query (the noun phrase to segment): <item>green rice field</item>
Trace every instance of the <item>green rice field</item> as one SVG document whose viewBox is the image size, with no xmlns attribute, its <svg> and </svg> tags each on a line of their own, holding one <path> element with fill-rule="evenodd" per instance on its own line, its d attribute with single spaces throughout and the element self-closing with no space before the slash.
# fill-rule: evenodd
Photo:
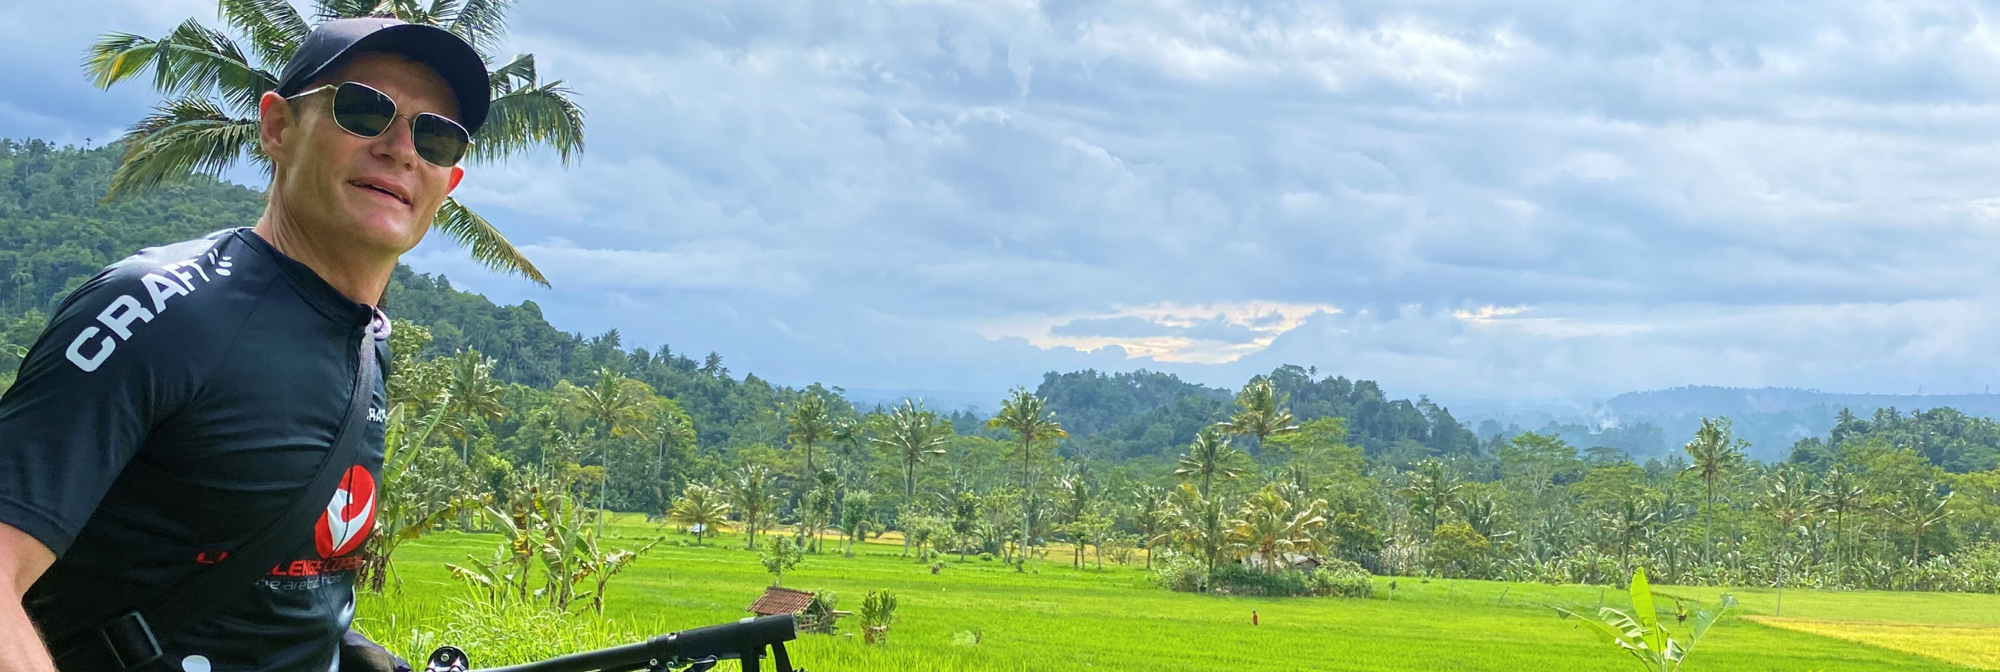
<svg viewBox="0 0 2000 672">
<path fill-rule="evenodd" d="M 1361 670 L 1639 670 L 1635 660 L 1555 616 L 1554 605 L 1580 610 L 1630 605 L 1623 591 L 1596 587 L 1378 577 L 1375 599 L 1226 597 L 1168 592 L 1150 584 L 1142 567 L 1073 570 L 1059 551 L 1022 574 L 996 560 L 947 558 L 939 573 L 901 554 L 900 542 L 888 539 L 862 545 L 854 558 L 813 554 L 784 578 L 786 587 L 837 592 L 843 609 L 855 609 L 867 590 L 890 589 L 900 597 L 899 619 L 885 645 L 865 646 L 857 636 L 806 635 L 792 649 L 795 663 L 812 670 Z M 606 594 L 605 621 L 591 623 L 601 642 L 616 642 L 742 618 L 746 607 L 772 580 L 739 535 L 724 535 L 696 548 L 689 537 L 630 516 L 613 520 L 610 547 L 663 535 L 668 539 L 614 581 Z M 1734 590 L 1743 605 L 1714 627 L 1684 669 L 1706 671 L 1965 670 L 1991 659 L 1902 645 L 1872 646 L 1866 638 L 1835 636 L 1761 622 L 1776 606 L 1772 590 Z M 467 590 L 451 579 L 443 564 L 490 554 L 498 537 L 447 532 L 408 543 L 396 555 L 402 590 L 363 599 L 356 625 L 416 661 L 441 640 L 438 634 L 464 618 L 457 601 Z M 1939 634 L 1962 640 L 1948 650 L 1989 651 L 2000 639 L 1980 641 L 1981 626 L 2000 625 L 2000 596 L 1926 593 L 1832 593 L 1791 590 L 1784 595 L 1784 618 L 1808 622 L 1954 625 Z M 1717 589 L 1658 586 L 1657 594 L 1690 600 L 1714 600 Z M 475 665 L 507 662 L 467 645 Z"/>
</svg>

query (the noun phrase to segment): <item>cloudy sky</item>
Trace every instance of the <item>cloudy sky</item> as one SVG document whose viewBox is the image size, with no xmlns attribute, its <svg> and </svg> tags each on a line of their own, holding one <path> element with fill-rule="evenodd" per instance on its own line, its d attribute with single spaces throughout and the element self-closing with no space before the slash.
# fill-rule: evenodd
<svg viewBox="0 0 2000 672">
<path fill-rule="evenodd" d="M 1963 2 L 1217 2 L 923 2 L 520 0 L 506 52 L 534 52 L 545 76 L 565 79 L 589 113 L 587 154 L 567 170 L 545 155 L 475 168 L 458 195 L 501 226 L 555 282 L 551 290 L 480 270 L 449 244 L 427 243 L 407 261 L 502 302 L 536 301 L 560 329 L 596 333 L 616 326 L 629 344 L 723 353 L 730 368 L 787 383 L 988 391 L 1037 381 L 1042 370 L 1154 368 L 1229 387 L 1284 362 L 1381 381 L 1393 393 L 1453 398 L 1586 397 L 1689 384 L 1797 386 L 1851 392 L 1978 392 L 2000 377 L 1993 340 L 2000 319 L 2000 39 L 1996 8 Z M 215 24 L 212 1 L 122 0 L 0 3 L 0 136 L 103 142 L 152 103 L 141 84 L 101 92 L 84 84 L 77 61 L 92 35 L 113 29 L 157 36 L 190 16 Z"/>
</svg>

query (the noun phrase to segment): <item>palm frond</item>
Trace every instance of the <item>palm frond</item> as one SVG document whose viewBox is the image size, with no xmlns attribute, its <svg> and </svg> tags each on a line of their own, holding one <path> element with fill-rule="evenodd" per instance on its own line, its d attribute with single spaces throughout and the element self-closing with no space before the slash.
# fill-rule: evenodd
<svg viewBox="0 0 2000 672">
<path fill-rule="evenodd" d="M 276 78 L 268 72 L 252 66 L 233 40 L 190 19 L 158 41 L 123 33 L 106 34 L 87 50 L 85 68 L 96 86 L 103 88 L 153 69 L 154 88 L 163 95 L 203 97 L 217 94 L 243 115 L 255 109 L 257 98 L 276 86 Z"/>
<path fill-rule="evenodd" d="M 514 4 L 513 0 L 465 0 L 457 8 L 446 29 L 465 39 L 484 57 L 491 61 L 491 50 L 498 47 L 507 32 L 507 14 Z"/>
<path fill-rule="evenodd" d="M 102 35 L 86 51 L 84 68 L 93 85 L 102 89 L 143 72 L 153 59 L 153 50 L 158 49 L 156 40 L 135 34 L 114 32 Z"/>
<path fill-rule="evenodd" d="M 556 150 L 566 167 L 584 151 L 584 111 L 570 99 L 571 92 L 559 80 L 542 85 L 525 87 L 498 97 L 492 101 L 487 119 L 476 136 L 470 153 L 474 161 L 489 161 L 506 158 L 537 145 L 549 145 Z"/>
<path fill-rule="evenodd" d="M 318 0 L 315 4 L 315 16 L 322 21 L 370 16 L 387 13 L 394 0 Z"/>
<path fill-rule="evenodd" d="M 247 152 L 259 160 L 259 126 L 257 120 L 231 118 L 211 101 L 197 98 L 180 98 L 168 102 L 130 129 L 123 140 L 127 148 L 123 159 L 113 175 L 106 199 L 156 188 L 163 182 L 198 174 L 215 176 Z"/>
<path fill-rule="evenodd" d="M 490 86 L 495 95 L 505 95 L 522 86 L 533 87 L 537 80 L 537 74 L 534 54 L 519 54 L 511 61 L 501 66 L 491 69 L 489 74 Z"/>
<path fill-rule="evenodd" d="M 408 23 L 442 27 L 444 17 L 439 16 L 434 10 L 437 6 L 426 7 L 418 0 L 388 0 L 382 4 L 390 8 L 388 13 L 399 19 Z M 448 6 L 443 9 L 450 11 Z"/>
<path fill-rule="evenodd" d="M 432 227 L 442 231 L 462 246 L 467 247 L 475 260 L 494 270 L 519 274 L 545 287 L 550 284 L 536 267 L 497 230 L 489 222 L 454 199 L 448 197 L 440 208 Z"/>
<path fill-rule="evenodd" d="M 294 7 L 286 0 L 220 0 L 220 12 L 227 23 L 249 36 L 252 49 L 267 67 L 280 67 L 287 62 L 309 33 L 310 28 Z"/>
</svg>

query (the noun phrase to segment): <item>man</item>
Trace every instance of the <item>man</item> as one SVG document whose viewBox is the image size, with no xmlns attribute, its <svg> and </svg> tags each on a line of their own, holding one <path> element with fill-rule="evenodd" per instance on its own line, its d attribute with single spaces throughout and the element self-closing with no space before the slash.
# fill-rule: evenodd
<svg viewBox="0 0 2000 672">
<path fill-rule="evenodd" d="M 0 672 L 116 670 L 339 670 L 353 612 L 353 579 L 372 520 L 382 458 L 387 321 L 377 309 L 399 256 L 416 246 L 463 172 L 456 164 L 486 116 L 490 93 L 483 64 L 469 45 L 444 30 L 386 19 L 348 19 L 317 26 L 284 69 L 279 86 L 260 98 L 262 147 L 273 163 L 267 209 L 253 229 L 224 230 L 200 239 L 146 250 L 113 265 L 69 296 L 23 363 L 18 380 L 0 401 Z M 268 536 L 264 549 L 290 549 L 267 569 L 239 562 L 244 580 L 194 598 L 200 617 L 136 630 L 127 615 L 229 564 L 229 554 Z M 349 647 L 345 669 L 377 669 L 384 656 Z M 321 472 L 339 478 L 331 499 L 304 496 Z M 287 511 L 322 512 L 317 524 L 278 529 Z M 366 401 L 366 418 L 349 421 L 356 403 Z"/>
</svg>

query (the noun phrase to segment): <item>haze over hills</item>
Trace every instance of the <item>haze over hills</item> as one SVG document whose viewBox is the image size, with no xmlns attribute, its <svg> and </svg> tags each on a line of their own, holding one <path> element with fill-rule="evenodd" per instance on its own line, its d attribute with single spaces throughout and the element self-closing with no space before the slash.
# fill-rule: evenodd
<svg viewBox="0 0 2000 672">
<path fill-rule="evenodd" d="M 1906 410 L 1916 408 L 1953 407 L 1969 414 L 1989 416 L 2000 415 L 2000 394 L 1959 394 L 1925 395 L 1853 393 L 1833 393 L 1810 390 L 1771 387 L 1752 389 L 1705 386 L 1689 386 L 1672 389 L 1619 394 L 1604 403 L 1607 409 L 1620 416 L 1664 416 L 1698 414 L 1705 415 L 1723 414 L 1732 416 L 1807 410 L 1822 406 L 1846 407 L 1858 414 L 1865 414 L 1877 408 L 1893 407 Z"/>
<path fill-rule="evenodd" d="M 1429 399 L 1407 382 L 1389 378 L 1393 396 L 1376 384 L 1281 365 L 1279 385 L 1300 417 L 1347 417 L 1352 442 L 1395 455 L 1419 445 L 1443 454 L 1529 431 L 1558 434 L 1578 448 L 1611 447 L 1640 459 L 1672 459 L 1704 417 L 1728 415 L 1758 460 L 1783 460 L 1798 439 L 1827 436 L 1842 408 L 1865 417 L 1879 408 L 1910 410 L 1951 406 L 1973 416 L 2000 417 L 2000 395 L 1910 395 L 1835 393 L 1783 388 L 1686 387 L 1619 394 L 1606 400 L 1522 399 Z M 115 149 L 76 150 L 30 143 L 8 149 L 10 178 L 0 217 L 7 221 L 13 267 L 37 269 L 6 288 L 0 313 L 23 316 L 8 327 L 14 342 L 31 342 L 40 324 L 28 311 L 48 311 L 65 292 L 104 264 L 150 242 L 185 239 L 228 223 L 252 221 L 262 199 L 255 190 L 205 180 L 177 186 L 149 198 L 104 204 L 97 197 L 115 159 Z M 501 306 L 432 277 L 401 269 L 390 298 L 397 314 L 434 327 L 438 352 L 474 347 L 498 359 L 497 375 L 509 381 L 545 386 L 561 379 L 584 380 L 602 365 L 637 358 L 682 360 L 699 353 L 672 353 L 663 345 L 627 352 L 616 329 L 592 338 L 549 324 L 535 303 Z M 1225 415 L 1236 385 L 1202 386 L 1168 373 L 1085 369 L 1013 381 L 1049 398 L 1087 449 L 1108 456 L 1150 455 L 1184 446 L 1195 428 Z M 856 388 L 843 389 L 843 396 L 862 410 L 917 399 L 935 411 L 982 417 L 995 411 L 1006 389 Z M 696 404 L 696 414 L 717 419 L 739 416 L 718 396 L 713 416 Z M 749 370 L 740 373 L 749 390 L 763 389 Z M 718 358 L 712 378 L 732 377 Z M 815 380 L 779 380 L 780 385 L 802 386 Z M 722 421 L 714 436 L 730 436 Z"/>
<path fill-rule="evenodd" d="M 1826 438 L 1842 409 L 1866 418 L 1880 408 L 1908 411 L 1950 407 L 1972 416 L 2000 418 L 2000 394 L 1952 394 L 1944 395 L 1837 393 L 1791 388 L 1738 388 L 1714 386 L 1686 386 L 1668 389 L 1622 393 L 1604 401 L 1539 400 L 1461 400 L 1448 404 L 1484 439 L 1496 431 L 1506 434 L 1521 431 L 1552 432 L 1581 447 L 1604 445 L 1622 449 L 1639 459 L 1674 456 L 1698 427 L 1703 417 L 1730 417 L 1736 436 L 1750 441 L 1750 456 L 1766 461 L 1785 460 L 1793 443 L 1809 437 Z"/>
</svg>

